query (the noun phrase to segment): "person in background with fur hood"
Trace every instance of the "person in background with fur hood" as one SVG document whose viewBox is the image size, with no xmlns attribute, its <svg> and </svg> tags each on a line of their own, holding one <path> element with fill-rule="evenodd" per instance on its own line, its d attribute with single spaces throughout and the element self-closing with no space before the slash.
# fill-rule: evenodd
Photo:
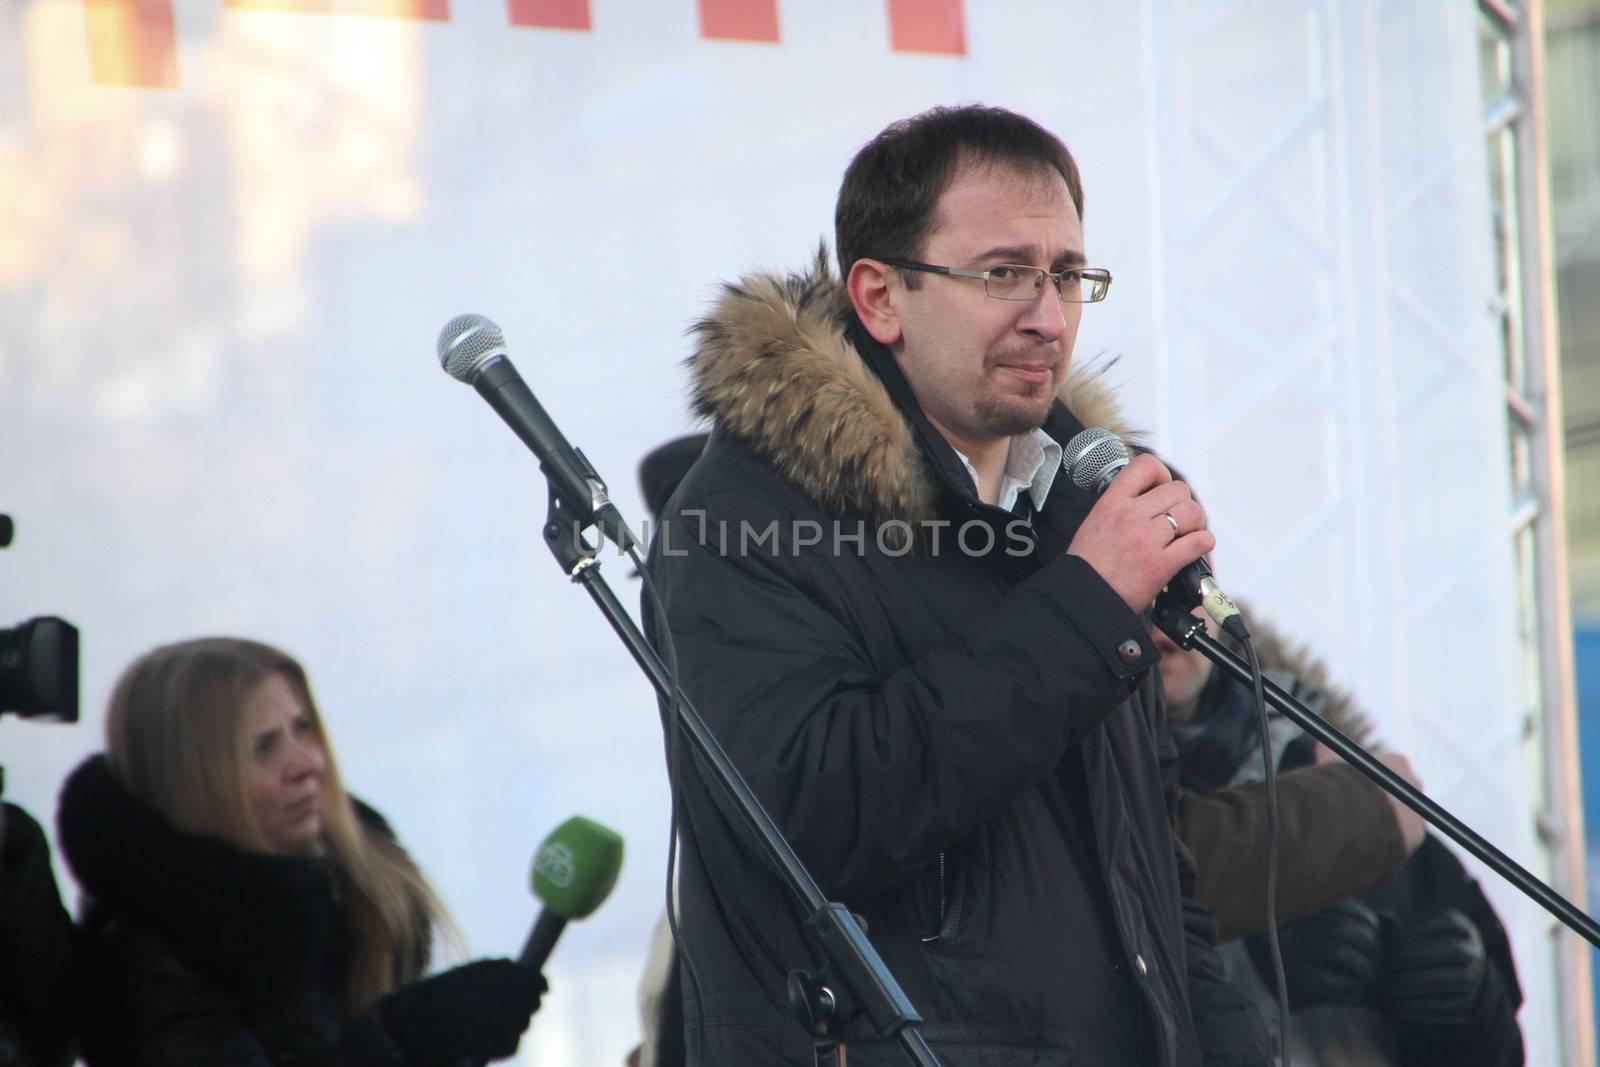
<svg viewBox="0 0 1600 1067">
<path fill-rule="evenodd" d="M 1292 1014 L 1291 1063 L 1300 1067 L 1359 1063 L 1411 1067 L 1511 1067 L 1525 1060 L 1516 1014 L 1522 999 L 1506 932 L 1480 888 L 1449 849 L 1430 833 L 1387 885 L 1332 902 L 1307 917 L 1280 925 L 1279 934 Z M 1250 786 L 1263 776 L 1257 712 L 1250 691 L 1224 675 L 1199 650 L 1184 650 L 1157 632 L 1169 722 L 1180 754 L 1181 782 L 1195 805 L 1220 791 Z M 1372 729 L 1349 695 L 1329 683 L 1325 668 L 1251 612 L 1249 616 L 1263 672 L 1336 728 L 1362 745 L 1370 744 Z M 1269 711 L 1271 746 L 1282 781 L 1343 762 L 1285 717 Z M 1188 820 L 1180 805 L 1180 832 L 1204 874 L 1208 856 L 1252 851 L 1239 837 L 1264 838 L 1264 822 L 1248 819 L 1225 830 L 1217 822 Z M 1273 1026 L 1273 979 L 1264 935 L 1223 946 L 1230 977 L 1254 996 Z M 1279 852 L 1291 886 L 1310 886 L 1305 873 L 1339 863 L 1341 831 L 1324 819 L 1328 837 L 1309 824 L 1297 843 Z M 1265 859 L 1219 875 L 1228 881 L 1264 879 Z M 1291 888 L 1289 900 L 1306 894 Z"/>
<path fill-rule="evenodd" d="M 107 716 L 107 752 L 83 763 L 64 785 L 57 819 L 63 852 L 87 896 L 83 938 L 83 1056 L 91 1067 L 323 1065 L 327 1067 L 451 1067 L 512 1055 L 545 986 L 541 975 L 507 960 L 480 960 L 420 981 L 441 908 L 433 892 L 377 812 L 345 794 L 329 740 L 302 669 L 289 655 L 256 641 L 207 637 L 157 648 L 131 665 L 115 686 Z"/>
<path fill-rule="evenodd" d="M 1260 1013 L 1224 981 L 1209 915 L 1191 900 L 1192 863 L 1171 832 L 1177 766 L 1165 730 L 1146 608 L 1171 575 L 1214 545 L 1200 509 L 1154 456 L 1137 457 L 1098 499 L 1059 477 L 1062 445 L 1083 427 L 1059 400 L 1084 304 L 1104 298 L 1111 274 L 1087 264 L 1079 171 L 1063 144 L 1035 123 L 999 108 L 938 108 L 887 127 L 849 164 L 836 207 L 837 279 L 822 254 L 804 275 L 751 277 L 725 288 L 690 361 L 697 410 L 713 422 L 709 444 L 664 511 L 647 567 L 661 594 L 681 684 L 826 894 L 854 910 L 924 1021 L 923 1032 L 948 1067 L 1060 1064 L 1266 1064 L 1272 1055 Z M 784 1008 L 787 972 L 818 964 L 795 901 L 688 762 L 674 769 L 683 797 L 681 899 L 689 1062 L 713 1065 L 813 1063 L 813 1041 Z M 843 1032 L 853 1066 L 900 1062 L 900 1052 L 858 1017 Z M 643 616 L 658 648 L 666 635 L 648 605 Z"/>
</svg>

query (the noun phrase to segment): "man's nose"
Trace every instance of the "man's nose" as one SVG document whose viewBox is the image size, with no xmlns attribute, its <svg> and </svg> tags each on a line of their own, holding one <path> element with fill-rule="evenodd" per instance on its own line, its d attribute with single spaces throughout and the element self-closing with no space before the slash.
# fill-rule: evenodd
<svg viewBox="0 0 1600 1067">
<path fill-rule="evenodd" d="M 1033 335 L 1045 342 L 1052 342 L 1060 338 L 1065 331 L 1067 311 L 1064 307 L 1053 280 L 1045 278 L 1039 291 L 1029 303 L 1018 323 L 1019 330 Z"/>
</svg>

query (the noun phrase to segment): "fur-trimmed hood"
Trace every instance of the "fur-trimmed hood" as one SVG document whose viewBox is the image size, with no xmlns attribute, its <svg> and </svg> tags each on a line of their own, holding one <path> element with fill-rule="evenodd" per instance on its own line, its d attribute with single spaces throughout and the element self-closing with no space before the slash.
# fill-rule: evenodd
<svg viewBox="0 0 1600 1067">
<path fill-rule="evenodd" d="M 697 343 L 690 362 L 694 411 L 750 445 L 807 495 L 829 509 L 862 513 L 880 521 L 895 519 L 916 523 L 934 517 L 936 485 L 911 423 L 878 374 L 866 364 L 851 337 L 854 312 L 822 246 L 807 271 L 788 275 L 756 274 L 725 285 L 710 313 L 690 329 Z M 1104 426 L 1137 445 L 1105 376 L 1115 359 L 1072 365 L 1057 396 L 1084 426 Z"/>
</svg>

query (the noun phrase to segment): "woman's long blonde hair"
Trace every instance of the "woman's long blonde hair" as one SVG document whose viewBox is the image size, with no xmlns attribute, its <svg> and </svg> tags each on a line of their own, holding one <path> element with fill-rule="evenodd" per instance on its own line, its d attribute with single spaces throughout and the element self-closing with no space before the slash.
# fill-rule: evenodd
<svg viewBox="0 0 1600 1067">
<path fill-rule="evenodd" d="M 347 980 L 347 1006 L 352 1014 L 394 987 L 418 977 L 427 964 L 433 925 L 453 930 L 434 891 L 398 845 L 384 835 L 370 832 L 358 818 L 341 780 L 335 756 L 302 667 L 286 653 L 257 641 L 216 636 L 160 646 L 129 665 L 114 688 L 107 716 L 107 753 L 113 770 L 130 792 L 180 830 L 209 834 L 253 851 L 269 851 L 249 803 L 244 767 L 249 754 L 245 710 L 256 689 L 274 672 L 285 677 L 304 702 L 327 758 L 320 799 L 324 841 L 329 860 L 346 875 L 349 888 L 342 903 L 355 934 Z"/>
</svg>

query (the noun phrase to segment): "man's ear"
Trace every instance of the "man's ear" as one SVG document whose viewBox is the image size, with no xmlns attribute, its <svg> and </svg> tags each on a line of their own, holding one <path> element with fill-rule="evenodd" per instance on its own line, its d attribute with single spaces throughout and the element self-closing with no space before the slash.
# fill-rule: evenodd
<svg viewBox="0 0 1600 1067">
<path fill-rule="evenodd" d="M 847 293 L 858 317 L 871 336 L 881 344 L 891 345 L 900 340 L 903 333 L 894 301 L 898 287 L 889 267 L 878 261 L 862 258 L 853 263 L 846 280 Z"/>
</svg>

